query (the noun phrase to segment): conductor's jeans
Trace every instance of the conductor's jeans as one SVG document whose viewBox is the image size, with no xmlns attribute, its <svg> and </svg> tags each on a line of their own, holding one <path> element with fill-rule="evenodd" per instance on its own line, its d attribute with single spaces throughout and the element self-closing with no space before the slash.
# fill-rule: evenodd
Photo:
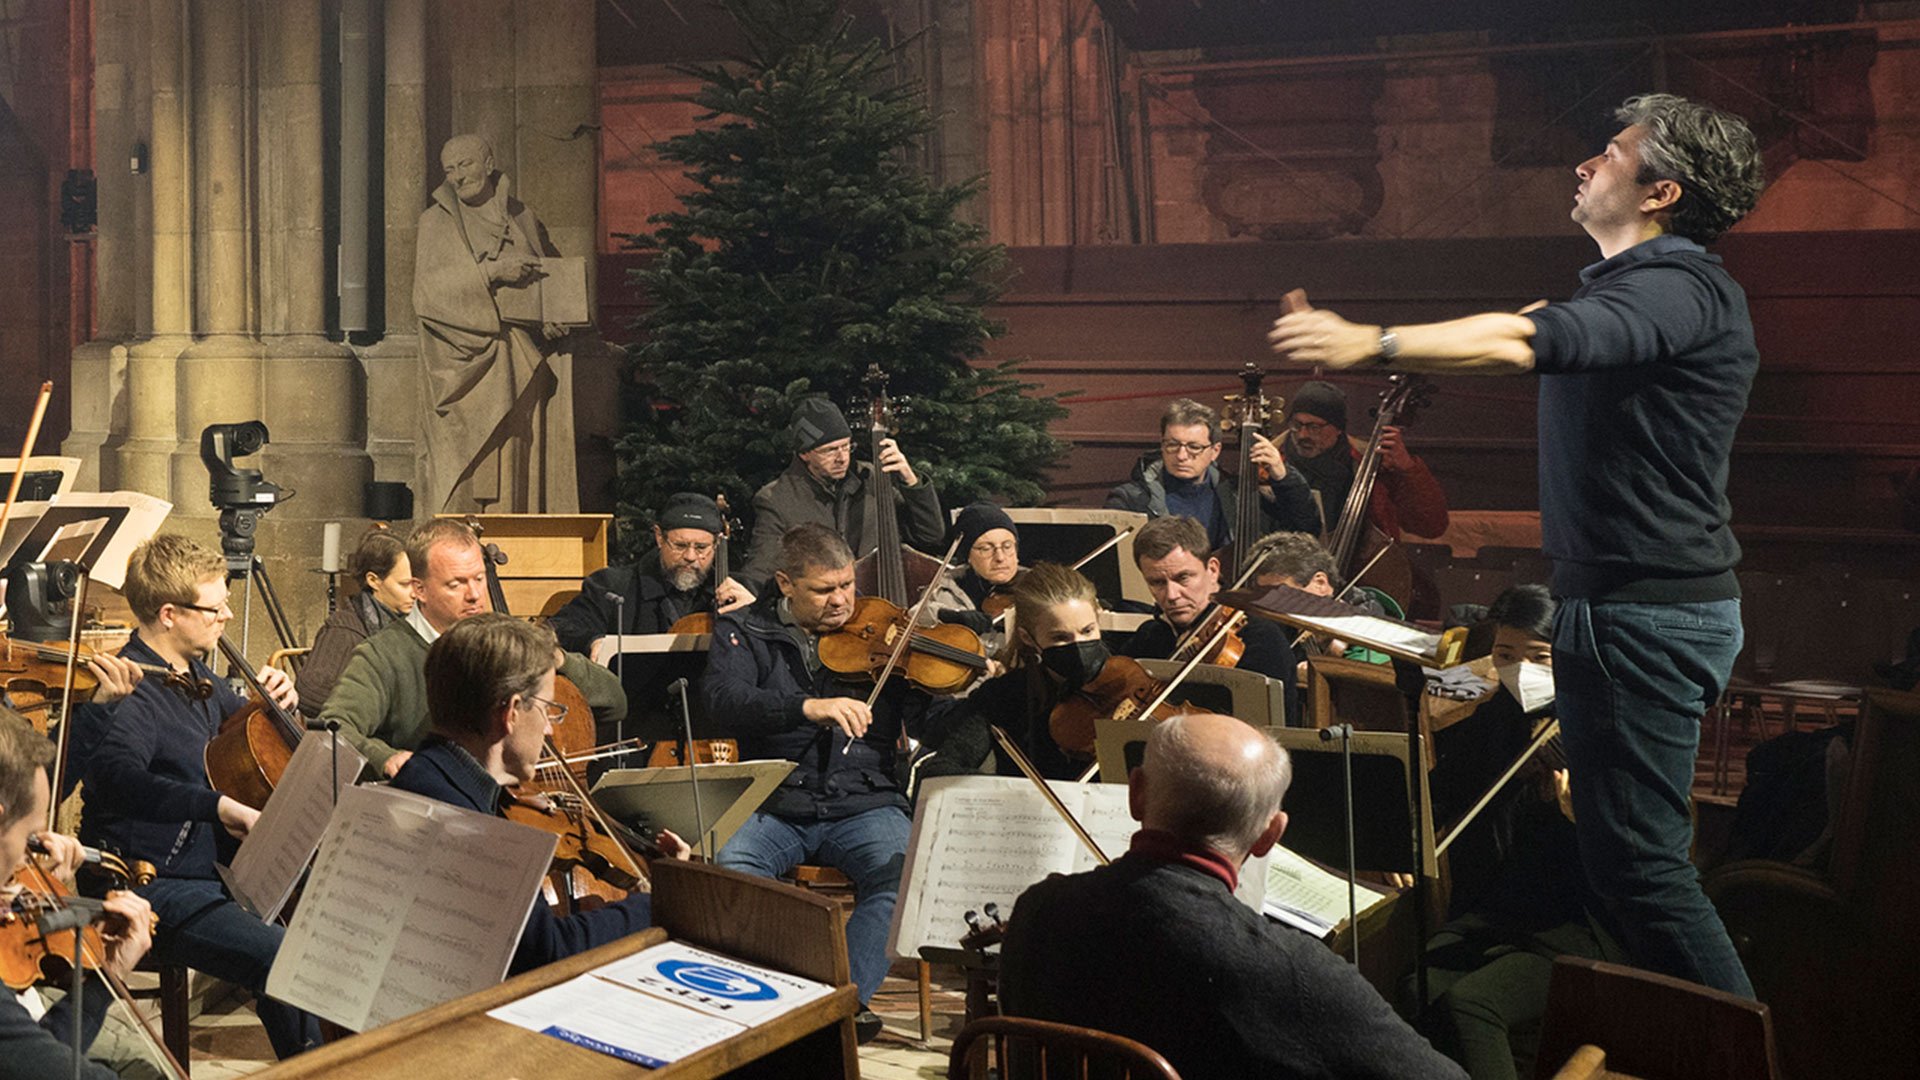
<svg viewBox="0 0 1920 1080">
<path fill-rule="evenodd" d="M 320 1044 L 321 1034 L 315 1017 L 265 996 L 267 978 L 285 930 L 281 926 L 265 923 L 228 897 L 220 881 L 162 877 L 136 890 L 148 900 L 160 923 L 151 954 L 154 962 L 164 965 L 180 964 L 243 987 L 254 995 L 257 1012 L 277 1058 L 284 1059 Z"/>
<path fill-rule="evenodd" d="M 912 822 L 902 810 L 885 806 L 843 819 L 820 821 L 791 819 L 755 812 L 718 853 L 716 861 L 722 867 L 766 877 L 782 877 L 804 862 L 832 867 L 847 877 L 855 890 L 855 905 L 845 925 L 851 972 L 862 1005 L 869 1003 L 888 971 L 887 940 Z"/>
<path fill-rule="evenodd" d="M 1568 758 L 1577 837 L 1586 877 L 1604 905 L 1608 926 L 1635 965 L 1751 998 L 1752 986 L 1720 918 L 1702 890 L 1689 856 L 1693 833 L 1690 800 L 1703 717 L 1723 692 L 1743 639 L 1739 599 L 1686 603 L 1626 603 L 1563 599 L 1555 616 L 1553 650 L 1556 705 Z"/>
</svg>

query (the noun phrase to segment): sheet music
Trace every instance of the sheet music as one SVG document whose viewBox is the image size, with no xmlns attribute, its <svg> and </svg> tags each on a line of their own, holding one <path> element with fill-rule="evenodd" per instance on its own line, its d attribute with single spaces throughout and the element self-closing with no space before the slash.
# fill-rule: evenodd
<svg viewBox="0 0 1920 1080">
<path fill-rule="evenodd" d="M 1280 844 L 1271 851 L 1265 876 L 1266 897 L 1262 910 L 1272 917 L 1322 937 L 1347 918 L 1349 913 L 1347 879 L 1325 870 Z M 1365 886 L 1357 886 L 1354 897 L 1358 911 L 1364 912 L 1385 898 L 1385 894 Z"/>
<path fill-rule="evenodd" d="M 1133 820 L 1128 804 L 1126 784 L 1082 784 L 1072 781 L 1051 781 L 1050 785 L 1074 813 L 1110 861 L 1126 853 L 1140 824 Z M 1074 873 L 1091 870 L 1100 864 L 1083 844 L 1075 844 Z"/>
<path fill-rule="evenodd" d="M 386 787 L 352 787 L 344 791 L 324 838 L 312 877 L 269 975 L 269 995 L 359 1032 L 502 981 L 558 841 L 551 834 Z"/>
<path fill-rule="evenodd" d="M 1411 652 L 1430 656 L 1437 651 L 1441 640 L 1439 636 L 1402 623 L 1367 615 L 1317 617 L 1295 616 L 1302 624 L 1311 623 L 1317 629 L 1340 638 L 1365 644 L 1380 643 Z"/>
<path fill-rule="evenodd" d="M 269 922 L 275 920 L 317 848 L 331 818 L 336 795 L 352 785 L 366 763 L 364 757 L 347 742 L 313 734 L 301 740 L 283 774 L 223 879 L 243 907 Z M 328 754 L 329 744 L 337 745 L 337 754 Z M 339 787 L 332 785 L 337 775 Z"/>
</svg>

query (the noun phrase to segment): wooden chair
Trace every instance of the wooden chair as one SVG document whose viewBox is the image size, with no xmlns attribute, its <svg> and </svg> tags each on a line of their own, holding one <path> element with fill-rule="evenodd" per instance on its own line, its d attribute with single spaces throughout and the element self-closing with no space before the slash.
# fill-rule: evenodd
<svg viewBox="0 0 1920 1080">
<path fill-rule="evenodd" d="M 286 673 L 289 677 L 296 678 L 306 655 L 311 652 L 311 647 L 278 649 L 270 655 L 266 664 Z"/>
<path fill-rule="evenodd" d="M 1920 694 L 1869 690 L 1855 729 L 1851 769 L 1839 798 L 1828 865 L 1820 871 L 1768 860 L 1743 860 L 1719 866 L 1701 881 L 1741 954 L 1758 997 L 1772 1008 L 1783 1066 L 1789 1077 L 1911 1075 L 1920 1056 L 1920 1026 L 1913 1022 L 1910 1004 L 1920 996 L 1920 823 L 1920 789 L 1912 780 L 1920 771 Z"/>
<path fill-rule="evenodd" d="M 1179 1080 L 1179 1074 L 1160 1053 L 1132 1039 L 1089 1028 L 1017 1017 L 986 1017 L 970 1023 L 956 1037 L 949 1060 L 948 1080 L 983 1080 L 992 1074 L 1003 1080 L 1024 1080 L 1029 1077 L 1057 1077 L 1115 1076 L 1133 1080 Z"/>
<path fill-rule="evenodd" d="M 162 965 L 155 963 L 150 954 L 137 965 L 136 970 L 157 973 L 159 981 L 156 995 L 160 1009 L 160 1027 L 161 1041 L 184 1069 L 191 1073 L 191 1053 L 190 1036 L 191 1010 L 189 970 L 185 965 Z"/>
<path fill-rule="evenodd" d="M 803 864 L 794 868 L 790 876 L 794 884 L 806 890 L 818 890 L 831 896 L 850 911 L 851 905 L 852 883 L 842 872 L 831 867 Z M 925 1043 L 931 1040 L 932 1011 L 931 1006 L 931 964 L 923 959 L 916 959 L 917 998 L 920 1041 Z"/>
<path fill-rule="evenodd" d="M 1623 1074 L 1647 1080 L 1780 1080 L 1769 1009 L 1765 1004 L 1644 970 L 1581 958 L 1563 957 L 1555 961 L 1537 1056 L 1537 1077 L 1557 1077 L 1556 1062 L 1586 1070 L 1569 1075 L 1605 1076 Z"/>
</svg>

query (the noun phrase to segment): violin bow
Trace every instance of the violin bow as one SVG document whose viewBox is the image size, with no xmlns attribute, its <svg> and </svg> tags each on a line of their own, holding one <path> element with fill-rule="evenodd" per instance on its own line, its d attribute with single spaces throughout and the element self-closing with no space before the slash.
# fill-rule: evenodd
<svg viewBox="0 0 1920 1080">
<path fill-rule="evenodd" d="M 990 725 L 989 729 L 1001 750 L 1040 791 L 1054 811 L 1063 819 L 1098 862 L 1102 865 L 1109 865 L 1111 861 L 1085 828 L 1060 799 L 1026 756 L 999 725 Z"/>
<path fill-rule="evenodd" d="M 566 785 L 580 802 L 585 812 L 591 815 L 605 833 L 612 838 L 617 848 L 626 860 L 643 890 L 650 891 L 650 877 L 622 836 L 607 820 L 574 775 L 571 768 L 563 767 L 559 771 Z M 547 753 L 554 758 L 565 761 L 550 735 L 544 735 L 543 740 Z M 692 748 L 688 747 L 688 758 L 692 759 Z"/>
<path fill-rule="evenodd" d="M 1141 719 L 1151 717 L 1153 711 L 1163 704 L 1185 679 L 1203 663 L 1205 657 L 1247 620 L 1245 611 L 1235 610 L 1234 615 L 1223 622 L 1221 626 L 1167 682 L 1160 692 L 1140 712 Z"/>
<path fill-rule="evenodd" d="M 868 709 L 872 708 L 884 689 L 887 681 L 896 669 L 901 658 L 910 646 L 913 633 L 935 590 L 942 582 L 951 569 L 951 561 L 957 552 L 962 537 L 956 535 L 940 563 L 940 567 L 909 613 L 906 622 L 906 629 L 895 643 L 886 663 L 878 676 L 866 702 Z M 850 737 L 842 750 L 843 755 L 849 753 L 855 739 Z"/>
<path fill-rule="evenodd" d="M 1443 854 L 1451 843 L 1462 834 L 1473 821 L 1537 753 L 1559 734 L 1560 722 L 1556 719 L 1543 724 L 1531 742 L 1493 784 L 1435 845 L 1434 854 L 1436 858 Z"/>
<path fill-rule="evenodd" d="M 57 820 L 59 797 L 66 767 L 70 743 L 73 690 L 80 647 L 81 627 L 91 577 L 84 565 L 80 567 L 77 590 L 73 606 L 63 684 L 61 702 L 61 721 L 50 779 L 51 792 L 47 827 L 52 830 Z"/>
<path fill-rule="evenodd" d="M 28 460 L 31 456 L 48 406 L 53 387 L 52 380 L 43 382 L 30 420 L 20 456 L 3 506 L 0 506 L 0 535 L 4 535 L 4 527 L 10 516 L 23 482 Z"/>
</svg>

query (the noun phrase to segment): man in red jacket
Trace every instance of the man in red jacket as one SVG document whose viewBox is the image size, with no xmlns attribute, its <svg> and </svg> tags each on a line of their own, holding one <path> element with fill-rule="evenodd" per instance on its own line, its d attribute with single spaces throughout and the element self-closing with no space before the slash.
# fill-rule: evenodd
<svg viewBox="0 0 1920 1080">
<path fill-rule="evenodd" d="M 1289 400 L 1287 408 L 1288 432 L 1280 448 L 1289 466 L 1302 474 L 1319 499 L 1326 533 L 1338 523 L 1365 445 L 1348 437 L 1346 393 L 1327 382 L 1314 381 L 1303 384 Z M 1426 464 L 1407 450 L 1400 428 L 1385 427 L 1380 446 L 1380 468 L 1369 506 L 1369 519 L 1386 535 L 1397 540 L 1404 532 L 1435 538 L 1447 529 L 1449 517 L 1445 493 Z"/>
</svg>

